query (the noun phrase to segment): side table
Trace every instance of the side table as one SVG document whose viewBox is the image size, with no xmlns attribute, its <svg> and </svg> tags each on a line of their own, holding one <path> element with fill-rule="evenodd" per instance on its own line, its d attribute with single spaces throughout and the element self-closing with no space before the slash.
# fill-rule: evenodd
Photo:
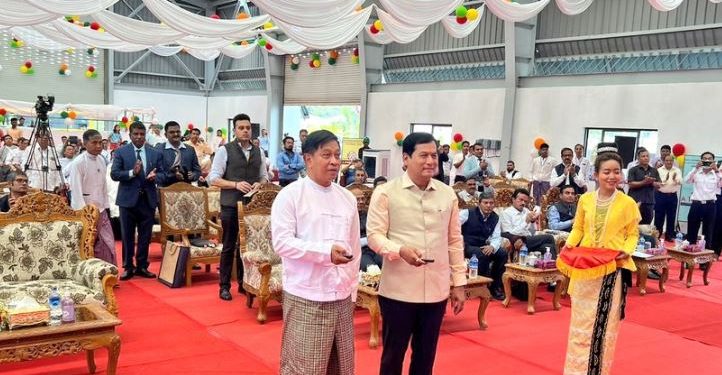
<svg viewBox="0 0 722 375">
<path fill-rule="evenodd" d="M 502 303 L 507 308 L 511 302 L 511 280 L 514 280 L 527 283 L 528 289 L 528 303 L 527 310 L 528 314 L 535 314 L 535 303 L 537 288 L 540 283 L 547 283 L 558 282 L 555 291 L 553 301 L 553 306 L 556 311 L 562 307 L 559 301 L 562 293 L 566 285 L 566 277 L 561 274 L 556 268 L 550 269 L 542 269 L 511 263 L 507 263 L 505 272 L 502 277 L 503 284 L 506 297 Z"/>
<path fill-rule="evenodd" d="M 708 264 L 703 272 L 703 277 L 704 285 L 709 285 L 708 276 L 710 270 L 713 262 L 716 260 L 716 254 L 711 250 L 706 250 L 699 252 L 689 252 L 672 248 L 667 248 L 668 255 L 673 259 L 682 263 L 680 270 L 679 280 L 683 280 L 685 271 L 685 264 L 687 268 L 686 288 L 690 288 L 692 285 L 692 277 L 695 264 Z"/>
<path fill-rule="evenodd" d="M 633 260 L 637 268 L 637 279 L 636 284 L 639 288 L 639 294 L 643 296 L 647 294 L 646 285 L 649 271 L 654 270 L 660 272 L 659 287 L 660 292 L 665 292 L 664 283 L 668 280 L 669 264 L 668 260 L 672 257 L 668 255 L 658 255 L 646 258 L 632 255 Z"/>
</svg>

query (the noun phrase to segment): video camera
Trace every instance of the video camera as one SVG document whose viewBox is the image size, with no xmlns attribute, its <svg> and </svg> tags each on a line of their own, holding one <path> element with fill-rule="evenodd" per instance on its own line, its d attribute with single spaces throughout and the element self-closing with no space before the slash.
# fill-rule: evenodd
<svg viewBox="0 0 722 375">
<path fill-rule="evenodd" d="M 56 98 L 52 95 L 48 95 L 47 97 L 39 95 L 36 102 L 35 106 L 35 110 L 37 114 L 38 119 L 43 122 L 48 121 L 48 112 L 52 111 L 54 104 Z"/>
</svg>

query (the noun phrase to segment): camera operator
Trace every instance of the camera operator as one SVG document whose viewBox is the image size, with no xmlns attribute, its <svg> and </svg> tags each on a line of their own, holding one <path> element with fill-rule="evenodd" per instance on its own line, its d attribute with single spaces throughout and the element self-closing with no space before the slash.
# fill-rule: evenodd
<svg viewBox="0 0 722 375">
<path fill-rule="evenodd" d="M 159 188 L 171 185 L 177 182 L 185 182 L 190 183 L 198 180 L 201 171 L 197 156 L 195 151 L 181 141 L 181 133 L 180 124 L 174 121 L 170 121 L 165 124 L 165 136 L 168 141 L 160 143 L 156 146 L 163 156 L 163 165 L 166 172 L 163 185 L 159 184 Z"/>
</svg>

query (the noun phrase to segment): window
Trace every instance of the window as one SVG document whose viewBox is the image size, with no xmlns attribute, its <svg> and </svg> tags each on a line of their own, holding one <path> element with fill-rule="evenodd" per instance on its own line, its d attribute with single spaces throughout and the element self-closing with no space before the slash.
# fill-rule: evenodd
<svg viewBox="0 0 722 375">
<path fill-rule="evenodd" d="M 585 145 L 586 155 L 589 159 L 595 151 L 598 144 L 602 142 L 616 142 L 624 163 L 624 167 L 635 159 L 637 147 L 644 147 L 653 155 L 658 152 L 658 131 L 647 129 L 630 129 L 608 128 L 585 128 Z"/>
<path fill-rule="evenodd" d="M 452 141 L 452 124 L 434 124 L 412 123 L 411 126 L 411 133 L 420 132 L 424 132 L 432 134 L 435 138 L 441 145 L 446 144 L 451 145 Z"/>
</svg>

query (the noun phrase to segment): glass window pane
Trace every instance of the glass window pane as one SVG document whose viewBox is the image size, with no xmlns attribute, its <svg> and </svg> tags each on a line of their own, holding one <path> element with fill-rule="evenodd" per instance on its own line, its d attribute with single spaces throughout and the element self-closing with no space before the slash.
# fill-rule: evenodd
<svg viewBox="0 0 722 375">
<path fill-rule="evenodd" d="M 412 124 L 412 132 L 421 132 L 432 133 L 433 131 L 433 125 L 427 124 Z"/>
<path fill-rule="evenodd" d="M 451 144 L 452 140 L 452 126 L 434 126 L 432 135 L 438 140 L 440 144 Z"/>
</svg>

